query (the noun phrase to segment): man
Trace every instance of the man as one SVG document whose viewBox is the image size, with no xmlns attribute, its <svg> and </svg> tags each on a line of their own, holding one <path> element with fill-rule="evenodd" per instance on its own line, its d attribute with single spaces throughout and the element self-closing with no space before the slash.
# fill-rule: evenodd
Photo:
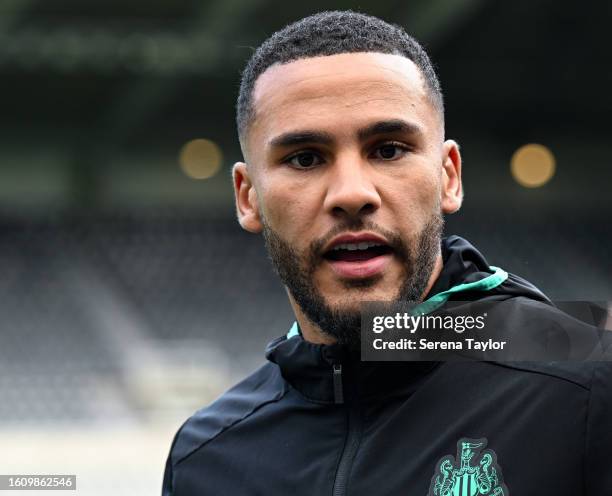
<svg viewBox="0 0 612 496">
<path fill-rule="evenodd" d="M 361 362 L 360 357 L 360 303 L 367 301 L 432 301 L 438 294 L 466 301 L 495 300 L 511 302 L 514 314 L 523 315 L 523 308 L 553 308 L 547 298 L 531 284 L 500 269 L 491 268 L 481 254 L 465 240 L 456 236 L 441 239 L 443 216 L 457 211 L 462 204 L 461 159 L 458 144 L 444 137 L 444 111 L 440 87 L 428 57 L 418 43 L 397 26 L 351 11 L 319 13 L 279 30 L 258 48 L 244 70 L 237 108 L 237 124 L 245 162 L 235 164 L 233 172 L 238 220 L 245 230 L 263 235 L 272 261 L 286 289 L 297 320 L 289 332 L 271 342 L 266 351 L 267 363 L 208 407 L 193 415 L 176 434 L 167 463 L 163 487 L 164 496 L 217 495 L 502 495 L 612 495 L 611 364 L 456 362 Z"/>
</svg>

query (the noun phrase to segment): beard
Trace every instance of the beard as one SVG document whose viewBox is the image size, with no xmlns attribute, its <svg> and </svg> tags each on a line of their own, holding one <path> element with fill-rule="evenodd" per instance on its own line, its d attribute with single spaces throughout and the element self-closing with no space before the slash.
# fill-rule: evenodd
<svg viewBox="0 0 612 496">
<path fill-rule="evenodd" d="M 334 339 L 338 343 L 354 351 L 360 350 L 361 341 L 361 310 L 344 308 L 340 305 L 330 306 L 316 286 L 314 280 L 314 273 L 318 265 L 323 262 L 322 248 L 336 235 L 348 231 L 359 231 L 366 230 L 381 234 L 387 241 L 393 250 L 393 254 L 400 260 L 403 272 L 402 283 L 396 295 L 389 303 L 406 301 L 415 302 L 420 301 L 431 277 L 440 248 L 441 238 L 444 222 L 441 211 L 438 207 L 428 220 L 422 230 L 406 242 L 398 234 L 381 228 L 375 224 L 359 219 L 353 222 L 339 224 L 323 238 L 313 241 L 302 256 L 262 219 L 265 244 L 275 270 L 295 301 L 309 320 L 319 328 L 323 334 Z M 382 273 L 374 277 L 356 280 L 346 280 L 341 283 L 348 289 L 365 294 L 367 289 L 373 286 L 382 278 Z"/>
</svg>

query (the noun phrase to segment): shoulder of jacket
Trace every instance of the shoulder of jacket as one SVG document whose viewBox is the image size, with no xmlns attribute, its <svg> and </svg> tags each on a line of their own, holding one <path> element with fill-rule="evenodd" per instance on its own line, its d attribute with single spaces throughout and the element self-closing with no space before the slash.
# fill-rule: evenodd
<svg viewBox="0 0 612 496">
<path fill-rule="evenodd" d="M 175 466 L 225 431 L 231 428 L 248 417 L 263 406 L 280 400 L 287 393 L 287 387 L 276 365 L 268 362 L 224 393 L 210 405 L 199 410 L 184 423 L 177 433 L 170 456 L 172 465 Z"/>
<path fill-rule="evenodd" d="M 609 377 L 612 382 L 612 362 L 573 362 L 569 361 L 565 362 L 558 361 L 550 362 L 495 362 L 493 361 L 488 363 L 494 366 L 502 367 L 519 371 L 529 374 L 537 374 L 547 376 L 552 379 L 560 380 L 572 383 L 581 388 L 590 391 L 598 378 L 602 376 Z"/>
<path fill-rule="evenodd" d="M 509 315 L 515 315 L 519 317 L 513 321 L 520 324 L 518 328 L 520 332 L 531 332 L 539 327 L 545 326 L 548 331 L 555 332 L 567 332 L 584 333 L 594 345 L 599 342 L 595 328 L 589 324 L 563 312 L 563 310 L 552 304 L 524 297 L 515 297 L 503 301 Z M 591 390 L 595 380 L 599 375 L 609 376 L 612 362 L 608 361 L 596 361 L 592 359 L 581 361 L 522 361 L 486 362 L 500 367 L 504 367 L 527 373 L 544 375 L 556 379 L 570 382 L 586 390 Z M 612 360 L 612 349 L 602 352 L 600 358 L 604 360 Z"/>
</svg>

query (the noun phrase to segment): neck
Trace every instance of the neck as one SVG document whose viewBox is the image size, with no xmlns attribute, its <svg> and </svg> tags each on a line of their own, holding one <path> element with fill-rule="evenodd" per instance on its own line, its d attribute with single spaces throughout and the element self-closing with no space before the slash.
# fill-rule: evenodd
<svg viewBox="0 0 612 496">
<path fill-rule="evenodd" d="M 293 298 L 289 292 L 287 292 L 292 307 L 304 339 L 316 344 L 333 344 L 336 340 L 332 337 L 324 333 L 317 325 L 310 321 Z M 425 289 L 421 295 L 420 302 L 428 294 L 441 273 L 443 266 L 442 255 L 438 254 L 436 258 L 435 264 Z"/>
</svg>

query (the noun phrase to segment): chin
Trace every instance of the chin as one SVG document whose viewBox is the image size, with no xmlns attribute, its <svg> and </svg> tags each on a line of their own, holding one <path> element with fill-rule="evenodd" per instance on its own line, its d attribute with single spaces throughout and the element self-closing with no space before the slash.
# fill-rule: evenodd
<svg viewBox="0 0 612 496">
<path fill-rule="evenodd" d="M 349 293 L 343 299 L 333 298 L 326 298 L 325 300 L 327 305 L 331 308 L 337 311 L 348 312 L 359 312 L 361 309 L 361 304 L 369 302 L 389 302 L 397 300 L 397 292 L 392 293 L 383 292 L 374 290 L 370 291 L 364 288 L 356 288 L 352 291 L 343 290 L 345 293 Z"/>
</svg>

